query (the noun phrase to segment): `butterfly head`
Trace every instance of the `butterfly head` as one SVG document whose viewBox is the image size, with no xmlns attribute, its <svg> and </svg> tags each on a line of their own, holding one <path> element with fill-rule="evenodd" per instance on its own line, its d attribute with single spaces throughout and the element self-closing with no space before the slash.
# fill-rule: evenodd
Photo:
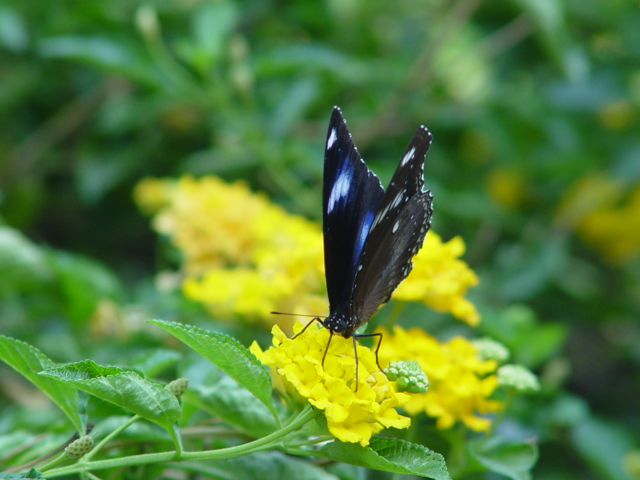
<svg viewBox="0 0 640 480">
<path fill-rule="evenodd" d="M 338 334 L 346 338 L 350 338 L 355 332 L 355 322 L 345 313 L 338 310 L 325 319 L 323 323 L 324 327 L 331 331 L 333 333 Z"/>
</svg>

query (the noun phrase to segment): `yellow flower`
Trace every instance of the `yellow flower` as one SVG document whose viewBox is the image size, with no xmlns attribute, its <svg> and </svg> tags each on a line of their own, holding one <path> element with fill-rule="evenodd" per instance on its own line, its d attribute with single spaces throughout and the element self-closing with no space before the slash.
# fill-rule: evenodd
<svg viewBox="0 0 640 480">
<path fill-rule="evenodd" d="M 574 226 L 581 237 L 589 244 L 599 250 L 611 263 L 621 263 L 637 258 L 640 254 L 640 185 L 636 185 L 627 194 L 622 183 L 609 178 L 603 175 L 592 175 L 582 179 L 568 191 L 559 208 L 558 218 L 560 222 L 570 227 Z"/>
<path fill-rule="evenodd" d="M 136 186 L 133 193 L 134 199 L 138 206 L 145 214 L 150 215 L 154 214 L 169 203 L 171 198 L 171 191 L 175 183 L 173 180 L 161 180 L 149 178 L 144 178 Z"/>
<path fill-rule="evenodd" d="M 440 343 L 420 329 L 416 328 L 406 330 L 396 326 L 392 335 L 384 329 L 377 329 L 384 335 L 379 352 L 379 360 L 383 366 L 392 361 L 402 360 L 417 361 L 431 383 L 426 393 L 413 395 L 404 408 L 411 416 L 423 411 L 429 416 L 436 418 L 437 428 L 446 429 L 452 427 L 457 421 L 461 421 L 469 428 L 475 431 L 488 431 L 491 425 L 490 419 L 480 416 L 488 413 L 500 410 L 503 406 L 500 402 L 489 399 L 498 385 L 496 374 L 497 362 L 493 360 L 481 360 L 474 345 L 463 337 L 456 337 L 444 343 Z"/>
<path fill-rule="evenodd" d="M 275 317 L 268 312 L 275 310 L 290 312 L 320 314 L 326 313 L 327 303 L 324 293 L 322 236 L 318 225 L 302 217 L 289 214 L 280 207 L 269 202 L 264 195 L 252 193 L 243 181 L 229 184 L 211 175 L 197 179 L 186 175 L 177 181 L 146 179 L 140 182 L 134 193 L 135 199 L 144 211 L 157 213 L 152 223 L 157 231 L 167 235 L 182 254 L 184 260 L 182 269 L 185 275 L 183 291 L 188 298 L 202 303 L 214 314 L 223 316 L 240 315 L 249 320 L 262 320 L 270 325 L 280 320 L 290 328 L 294 318 L 281 316 Z"/>
<path fill-rule="evenodd" d="M 327 313 L 321 226 L 302 217 L 289 214 L 282 208 L 269 202 L 264 195 L 252 193 L 243 181 L 228 184 L 211 175 L 196 180 L 189 175 L 173 181 L 146 179 L 140 182 L 134 193 L 136 201 L 145 212 L 156 212 L 152 223 L 157 231 L 166 235 L 182 254 L 184 275 L 183 292 L 188 298 L 204 304 L 212 314 L 224 317 L 239 315 L 250 321 L 258 320 L 271 325 L 276 321 L 289 330 L 295 320 L 291 317 L 269 315 L 272 310 L 302 314 L 322 315 Z M 479 279 L 459 257 L 464 253 L 464 243 L 458 237 L 444 244 L 435 233 L 431 232 L 426 237 L 424 247 L 414 259 L 414 270 L 398 289 L 395 298 L 422 302 L 436 310 L 448 312 L 471 325 L 478 324 L 479 316 L 475 308 L 464 296 L 468 288 L 476 284 Z"/>
<path fill-rule="evenodd" d="M 620 182 L 616 182 L 609 178 L 605 175 L 598 173 L 581 178 L 567 190 L 559 204 L 555 222 L 562 228 L 574 228 L 580 224 L 584 219 L 588 215 L 593 211 L 614 205 L 619 201 L 623 188 Z"/>
<path fill-rule="evenodd" d="M 450 312 L 457 318 L 473 326 L 477 325 L 480 320 L 479 314 L 471 302 L 464 298 L 467 289 L 478 284 L 478 278 L 465 262 L 458 258 L 464 253 L 465 247 L 463 240 L 459 237 L 455 237 L 446 243 L 442 243 L 441 238 L 433 232 L 429 232 L 426 237 L 422 248 L 413 259 L 413 269 L 409 275 L 394 293 L 394 298 L 409 301 L 420 301 L 437 311 Z"/>
<path fill-rule="evenodd" d="M 631 191 L 623 204 L 612 206 L 604 206 L 593 211 L 583 219 L 578 230 L 582 237 L 589 243 L 600 249 L 609 260 L 615 263 L 620 263 L 637 258 L 640 254 L 640 184 Z"/>
<path fill-rule="evenodd" d="M 357 345 L 359 382 L 356 389 L 355 380 L 356 368 L 352 340 L 334 334 L 323 365 L 322 360 L 329 336 L 328 330 L 311 326 L 302 334 L 294 338 L 288 338 L 277 325 L 272 328 L 273 346 L 263 352 L 256 342 L 249 348 L 262 362 L 270 367 L 277 387 L 288 393 L 307 400 L 315 407 L 324 411 L 329 432 L 342 442 L 359 443 L 363 446 L 368 445 L 372 435 L 387 427 L 406 428 L 410 425 L 410 419 L 398 414 L 394 407 L 401 406 L 409 400 L 409 395 L 397 392 L 395 382 L 390 382 L 377 366 L 374 352 L 364 347 Z M 298 322 L 293 328 L 297 334 L 303 329 Z"/>
</svg>

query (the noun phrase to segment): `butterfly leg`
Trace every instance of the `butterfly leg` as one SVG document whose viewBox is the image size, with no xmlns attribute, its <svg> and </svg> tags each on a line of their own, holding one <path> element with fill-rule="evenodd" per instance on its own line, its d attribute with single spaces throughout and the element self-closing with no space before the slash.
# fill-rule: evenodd
<svg viewBox="0 0 640 480">
<path fill-rule="evenodd" d="M 333 330 L 329 330 L 329 338 L 326 345 L 325 350 L 323 354 L 321 366 L 324 367 L 324 362 L 329 349 L 330 344 L 332 339 L 333 334 Z"/>
<path fill-rule="evenodd" d="M 379 364 L 378 354 L 382 339 L 382 333 L 380 332 L 376 332 L 378 333 L 362 334 L 354 335 L 354 341 L 355 343 L 355 338 L 372 337 L 379 337 L 379 340 L 377 346 L 375 350 L 376 363 L 381 372 L 383 371 Z M 356 363 L 357 361 L 357 354 L 356 356 Z"/>
<path fill-rule="evenodd" d="M 357 393 L 359 382 L 359 366 L 357 350 L 357 337 L 362 336 L 360 335 L 352 335 L 354 351 L 355 365 L 355 381 L 356 383 L 355 390 Z"/>
</svg>

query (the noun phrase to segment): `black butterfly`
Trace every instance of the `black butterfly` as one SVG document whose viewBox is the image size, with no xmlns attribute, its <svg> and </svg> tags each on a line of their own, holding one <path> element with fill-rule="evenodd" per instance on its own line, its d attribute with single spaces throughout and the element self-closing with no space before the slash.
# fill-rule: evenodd
<svg viewBox="0 0 640 480">
<path fill-rule="evenodd" d="M 368 321 L 381 305 L 389 301 L 391 294 L 412 269 L 412 258 L 421 247 L 430 225 L 432 213 L 432 196 L 430 191 L 423 191 L 423 174 L 424 158 L 432 140 L 430 132 L 422 125 L 416 132 L 405 151 L 386 191 L 375 174 L 368 168 L 357 151 L 340 109 L 335 106 L 329 124 L 326 146 L 323 187 L 323 224 L 326 280 L 330 306 L 330 315 L 320 323 L 331 332 L 324 354 L 325 357 L 333 334 L 338 334 L 346 338 L 353 338 L 356 363 L 356 389 L 358 382 L 356 339 L 360 337 L 381 336 L 381 334 L 356 334 L 357 329 Z"/>
</svg>

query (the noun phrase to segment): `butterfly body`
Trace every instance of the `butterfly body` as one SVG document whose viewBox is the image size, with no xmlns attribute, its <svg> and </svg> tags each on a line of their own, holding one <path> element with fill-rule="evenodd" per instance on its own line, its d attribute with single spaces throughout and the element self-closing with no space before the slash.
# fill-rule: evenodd
<svg viewBox="0 0 640 480">
<path fill-rule="evenodd" d="M 356 331 L 372 317 L 381 305 L 387 302 L 395 289 L 411 270 L 413 257 L 421 247 L 429 227 L 432 214 L 432 194 L 423 190 L 423 172 L 424 158 L 433 137 L 425 127 L 419 127 L 400 161 L 388 187 L 384 190 L 378 178 L 366 165 L 356 149 L 340 109 L 335 106 L 330 121 L 326 146 L 323 187 L 323 225 L 326 280 L 331 313 L 322 323 L 333 334 L 338 334 L 346 338 L 359 337 Z"/>
</svg>

